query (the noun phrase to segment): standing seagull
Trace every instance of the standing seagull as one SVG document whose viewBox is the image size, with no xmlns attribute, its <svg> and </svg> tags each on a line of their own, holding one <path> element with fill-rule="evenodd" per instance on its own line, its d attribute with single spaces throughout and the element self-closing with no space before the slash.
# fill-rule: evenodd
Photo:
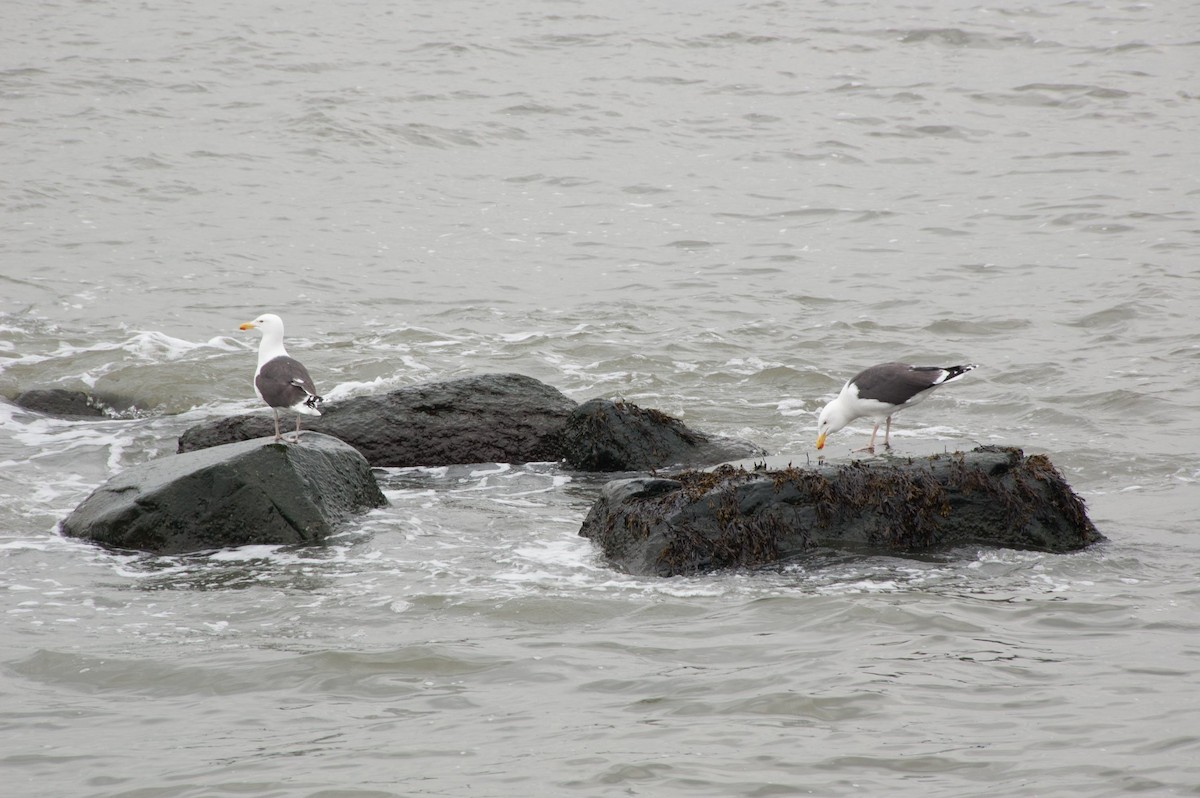
<svg viewBox="0 0 1200 798">
<path fill-rule="evenodd" d="M 252 321 L 239 325 L 242 331 L 253 329 L 259 330 L 262 336 L 259 349 L 254 385 L 257 394 L 262 401 L 272 408 L 275 418 L 275 442 L 281 441 L 279 409 L 284 407 L 297 413 L 295 443 L 300 439 L 300 414 L 320 416 L 317 405 L 323 401 L 322 397 L 316 394 L 314 384 L 305 366 L 288 355 L 283 343 L 284 328 L 282 320 L 277 314 L 265 313 Z"/>
<path fill-rule="evenodd" d="M 819 417 L 816 449 L 823 449 L 827 435 L 838 431 L 860 416 L 876 419 L 869 445 L 860 451 L 874 452 L 874 441 L 880 424 L 886 419 L 884 446 L 890 449 L 890 427 L 892 414 L 923 401 L 940 385 L 957 380 L 978 366 L 974 364 L 943 367 L 917 366 L 894 362 L 870 366 L 847 381 L 838 396 L 822 409 Z"/>
</svg>

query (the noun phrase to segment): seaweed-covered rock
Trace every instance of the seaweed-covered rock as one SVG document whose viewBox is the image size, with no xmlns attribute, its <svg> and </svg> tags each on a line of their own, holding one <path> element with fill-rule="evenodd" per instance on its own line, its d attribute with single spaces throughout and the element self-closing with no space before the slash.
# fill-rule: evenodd
<svg viewBox="0 0 1200 798">
<path fill-rule="evenodd" d="M 165 554 L 175 554 L 252 544 L 318 544 L 352 513 L 386 504 L 367 462 L 355 449 L 334 438 L 306 431 L 297 443 L 274 443 L 273 436 L 155 459 L 123 470 L 91 494 L 62 522 L 62 533 L 111 547 Z"/>
<path fill-rule="evenodd" d="M 304 417 L 303 428 L 335 436 L 359 450 L 373 466 L 390 467 L 427 466 L 487 462 L 531 462 L 560 460 L 562 428 L 576 403 L 551 386 L 520 374 L 491 374 L 406 387 L 381 395 L 356 397 L 322 406 L 322 417 Z M 231 417 L 189 428 L 180 438 L 178 451 L 185 452 L 239 440 L 245 440 L 273 434 L 273 416 L 268 412 Z"/>
<path fill-rule="evenodd" d="M 639 575 L 676 575 L 732 567 L 754 567 L 782 561 L 820 547 L 851 548 L 857 551 L 904 554 L 964 543 L 1059 552 L 1077 550 L 1104 539 L 1087 516 L 1084 504 L 1044 455 L 1026 456 L 1018 448 L 982 447 L 972 451 L 910 459 L 892 458 L 855 461 L 848 464 L 763 471 L 722 466 L 711 472 L 684 472 L 672 478 L 642 478 L 609 482 L 585 519 L 580 534 L 596 541 L 616 568 Z"/>
<path fill-rule="evenodd" d="M 631 403 L 592 399 L 577 407 L 567 420 L 563 438 L 563 455 L 569 465 L 579 470 L 604 472 L 653 470 L 670 466 L 699 466 L 764 455 L 765 451 L 754 445 L 740 440 L 706 435 L 689 428 L 678 419 L 656 410 L 641 408 Z"/>
</svg>

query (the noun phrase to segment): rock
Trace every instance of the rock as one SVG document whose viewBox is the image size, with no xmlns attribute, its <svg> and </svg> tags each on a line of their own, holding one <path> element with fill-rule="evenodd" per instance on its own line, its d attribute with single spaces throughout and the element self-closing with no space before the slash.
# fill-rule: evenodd
<svg viewBox="0 0 1200 798">
<path fill-rule="evenodd" d="M 641 408 L 631 403 L 592 399 L 576 408 L 568 418 L 563 436 L 563 455 L 570 466 L 578 470 L 604 472 L 653 470 L 671 466 L 704 466 L 731 460 L 765 455 L 764 451 L 750 443 L 727 438 L 711 437 L 690 429 L 679 420 L 657 410 Z"/>
<path fill-rule="evenodd" d="M 670 415 L 631 404 L 595 399 L 580 406 L 553 387 L 519 374 L 492 374 L 412 386 L 376 396 L 357 397 L 322 406 L 322 417 L 304 417 L 303 428 L 332 435 L 354 446 L 376 467 L 434 466 L 488 462 L 532 462 L 565 460 L 571 468 L 587 471 L 645 471 L 671 466 L 698 466 L 763 455 L 763 450 L 747 442 L 695 432 Z M 273 416 L 268 412 L 230 417 L 192 427 L 179 438 L 179 453 L 273 434 Z M 285 412 L 284 428 L 294 428 L 294 419 Z"/>
<path fill-rule="evenodd" d="M 119 473 L 85 499 L 61 524 L 64 535 L 91 540 L 112 548 L 140 550 L 160 554 L 175 554 L 252 544 L 318 544 L 352 513 L 386 503 L 366 460 L 355 449 L 334 438 L 311 432 L 303 433 L 298 443 L 277 443 L 270 437 L 160 458 L 131 467 Z"/>
<path fill-rule="evenodd" d="M 862 460 L 846 464 L 756 472 L 725 465 L 711 472 L 684 472 L 672 478 L 640 478 L 608 482 L 584 522 L 579 534 L 595 540 L 615 567 L 633 574 L 666 576 L 776 563 L 820 547 L 850 548 L 873 553 L 906 554 L 967 543 L 1054 552 L 1074 551 L 1104 539 L 1088 518 L 1084 504 L 1044 455 L 1026 456 L 1018 448 L 982 447 L 972 451 L 910 459 L 894 458 Z"/>
<path fill-rule="evenodd" d="M 371 465 L 383 467 L 432 466 L 466 463 L 559 461 L 562 430 L 576 403 L 551 386 L 518 374 L 492 374 L 411 386 L 381 395 L 358 397 L 322 406 L 322 417 L 304 417 L 303 428 L 330 434 L 350 444 L 365 456 Z M 273 417 L 269 412 L 228 418 L 188 429 L 179 440 L 180 453 L 234 441 L 273 435 Z M 287 413 L 284 424 L 294 429 L 294 419 Z"/>
<path fill-rule="evenodd" d="M 97 401 L 82 391 L 62 389 L 31 389 L 18 394 L 13 400 L 15 404 L 25 409 L 46 415 L 71 418 L 80 417 L 105 417 L 104 411 Z"/>
</svg>

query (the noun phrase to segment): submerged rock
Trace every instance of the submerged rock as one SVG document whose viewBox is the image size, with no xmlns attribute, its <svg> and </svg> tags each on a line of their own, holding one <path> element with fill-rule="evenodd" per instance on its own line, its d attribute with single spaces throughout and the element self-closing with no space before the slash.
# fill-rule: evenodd
<svg viewBox="0 0 1200 798">
<path fill-rule="evenodd" d="M 1018 449 L 983 447 L 971 451 L 913 459 L 887 458 L 802 469 L 751 471 L 725 466 L 710 472 L 686 472 L 671 478 L 641 478 L 609 482 L 585 519 L 579 534 L 595 540 L 615 567 L 633 574 L 665 576 L 772 564 L 823 546 L 902 555 L 965 543 L 1056 552 L 1075 551 L 1103 539 L 1086 514 L 1085 505 L 1044 455 L 1026 456 Z"/>
<path fill-rule="evenodd" d="M 14 404 L 25 409 L 45 415 L 70 418 L 93 417 L 104 417 L 105 413 L 101 403 L 83 391 L 53 388 L 55 389 L 32 389 L 21 392 L 13 400 Z"/>
<path fill-rule="evenodd" d="M 387 504 L 365 459 L 353 448 L 330 436 L 307 432 L 295 443 L 277 443 L 270 437 L 160 458 L 124 469 L 84 500 L 61 525 L 65 535 L 94 541 L 108 547 L 164 554 L 175 554 L 252 544 L 314 544 L 320 542 L 353 513 Z"/>
<path fill-rule="evenodd" d="M 653 409 L 644 409 L 630 403 L 593 399 L 577 407 L 567 420 L 563 438 L 563 455 L 569 465 L 579 470 L 604 472 L 653 470 L 670 466 L 695 466 L 765 455 L 764 451 L 750 443 L 733 439 L 706 435 L 689 428 L 678 419 Z"/>
<path fill-rule="evenodd" d="M 532 378 L 516 374 L 492 374 L 406 387 L 381 395 L 357 397 L 323 406 L 321 417 L 305 417 L 303 427 L 334 436 L 356 448 L 375 467 L 434 466 L 465 463 L 555 461 L 560 459 L 562 430 L 576 403 L 554 388 Z M 229 442 L 273 434 L 273 418 L 269 413 L 232 417 L 190 428 L 179 438 L 180 453 Z M 284 426 L 295 422 L 288 417 Z"/>
</svg>

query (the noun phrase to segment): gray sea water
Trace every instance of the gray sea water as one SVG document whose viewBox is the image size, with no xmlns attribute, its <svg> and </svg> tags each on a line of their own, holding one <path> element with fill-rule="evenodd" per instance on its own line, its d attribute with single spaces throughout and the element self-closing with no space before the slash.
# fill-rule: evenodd
<svg viewBox="0 0 1200 798">
<path fill-rule="evenodd" d="M 0 441 L 0 765 L 7 795 L 136 798 L 455 796 L 1087 796 L 1200 794 L 1200 217 L 1200 7 L 1194 1 L 990 3 L 975 0 L 782 2 L 515 0 L 145 3 L 7 0 L 0 11 Z M 901 453 L 1005 444 L 1048 455 L 1085 500 L 1107 543 L 1070 556 L 971 547 L 911 560 L 828 552 L 770 571 L 651 580 L 615 573 L 576 532 L 604 479 L 543 462 L 382 471 L 388 504 L 319 549 L 249 548 L 172 559 L 115 554 L 59 536 L 57 522 L 122 467 L 173 453 L 179 433 L 198 422 L 259 408 L 250 385 L 256 343 L 236 326 L 265 310 L 285 317 L 289 345 L 331 400 L 468 374 L 513 370 L 546 381 L 576 399 L 619 396 L 806 463 L 814 457 L 815 413 L 858 368 L 887 359 L 982 366 L 896 421 L 892 439 Z M 7 399 L 30 387 L 82 388 L 123 399 L 112 418 L 66 422 L 22 412 Z M 846 459 L 871 431 L 861 421 L 830 439 L 829 458 Z"/>
</svg>

